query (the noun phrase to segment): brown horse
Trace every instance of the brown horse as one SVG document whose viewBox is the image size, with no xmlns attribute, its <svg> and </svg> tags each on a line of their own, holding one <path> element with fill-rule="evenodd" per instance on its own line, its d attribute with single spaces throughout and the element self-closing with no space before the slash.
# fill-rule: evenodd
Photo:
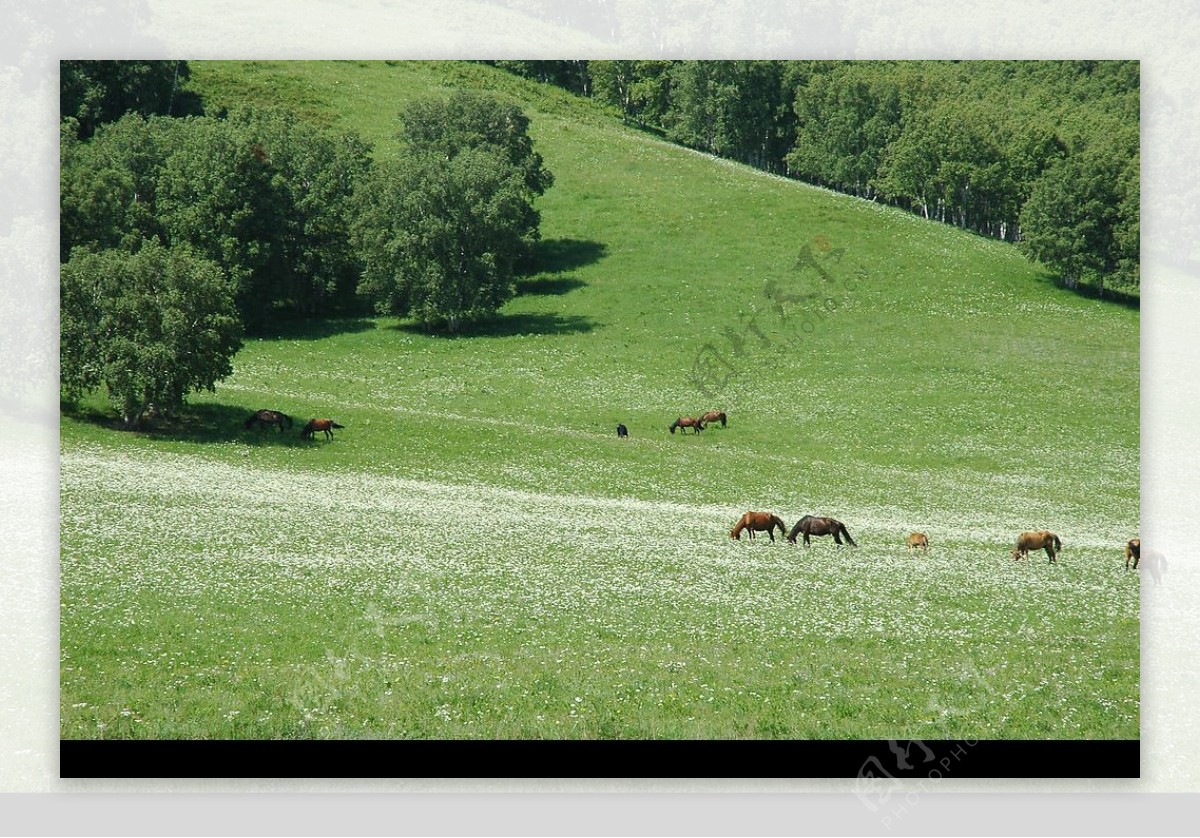
<svg viewBox="0 0 1200 838">
<path fill-rule="evenodd" d="M 921 532 L 914 532 L 909 535 L 906 542 L 908 550 L 911 551 L 919 546 L 923 551 L 928 552 L 928 538 L 926 534 Z"/>
<path fill-rule="evenodd" d="M 1140 538 L 1133 538 L 1127 542 L 1125 549 L 1125 568 L 1127 572 L 1130 568 L 1131 559 L 1133 569 L 1137 569 L 1140 562 L 1140 553 L 1141 551 Z"/>
<path fill-rule="evenodd" d="M 795 544 L 799 534 L 803 534 L 804 545 L 810 545 L 810 535 L 823 536 L 832 534 L 838 547 L 842 545 L 841 537 L 844 536 L 851 546 L 857 546 L 843 523 L 833 518 L 806 515 L 797 522 L 787 537 L 789 542 Z"/>
<path fill-rule="evenodd" d="M 342 429 L 345 427 L 327 418 L 317 418 L 309 421 L 304 427 L 301 434 L 302 439 L 311 439 L 316 431 L 323 431 L 328 441 L 333 439 L 332 429 Z"/>
<path fill-rule="evenodd" d="M 293 421 L 291 417 L 281 412 L 267 409 L 257 410 L 244 424 L 244 428 L 249 429 L 256 424 L 261 429 L 273 425 L 277 425 L 281 434 L 285 429 L 285 425 L 288 430 L 293 426 Z"/>
<path fill-rule="evenodd" d="M 1056 534 L 1047 530 L 1027 531 L 1021 533 L 1012 552 L 1014 561 L 1028 557 L 1029 550 L 1045 549 L 1050 562 L 1057 562 L 1056 556 L 1062 549 L 1062 542 Z"/>
<path fill-rule="evenodd" d="M 702 420 L 697 419 L 690 417 L 679 417 L 669 427 L 669 431 L 674 435 L 676 428 L 685 429 L 689 427 L 693 428 L 697 434 L 705 428 Z"/>
<path fill-rule="evenodd" d="M 753 541 L 755 531 L 767 531 L 770 538 L 774 542 L 773 530 L 778 527 L 782 537 L 786 530 L 785 524 L 779 516 L 766 512 L 747 511 L 738 521 L 729 534 L 732 539 L 739 540 L 742 530 L 748 530 L 750 538 Z"/>
<path fill-rule="evenodd" d="M 699 421 L 706 424 L 710 424 L 719 421 L 722 428 L 725 428 L 727 424 L 727 418 L 725 412 L 715 411 L 709 411 L 700 417 Z"/>
</svg>

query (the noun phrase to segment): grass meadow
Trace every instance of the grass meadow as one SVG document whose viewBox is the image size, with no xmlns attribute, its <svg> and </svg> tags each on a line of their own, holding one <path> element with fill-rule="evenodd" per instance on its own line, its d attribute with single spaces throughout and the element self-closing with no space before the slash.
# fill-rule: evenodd
<svg viewBox="0 0 1200 838">
<path fill-rule="evenodd" d="M 1139 735 L 1139 578 L 1123 569 L 1122 544 L 1139 531 L 1138 312 L 1064 291 L 1010 246 L 673 147 L 584 102 L 477 65 L 446 63 L 194 63 L 194 86 L 214 103 L 283 102 L 324 125 L 361 132 L 386 157 L 403 102 L 426 91 L 465 85 L 518 100 L 556 182 L 543 198 L 539 267 L 495 320 L 456 338 L 425 334 L 402 320 L 370 317 L 292 324 L 246 343 L 217 393 L 194 396 L 182 423 L 137 434 L 116 431 L 100 396 L 65 411 L 61 431 L 61 733 L 64 738 L 1135 738 Z M 790 526 L 805 513 L 831 515 L 845 521 L 860 548 L 729 540 L 728 531 L 746 509 L 773 510 Z M 1060 562 L 1013 562 L 1008 552 L 1019 530 L 1053 528 L 1065 542 Z M 290 433 L 243 430 L 242 421 L 261 406 L 283 410 L 300 420 Z M 666 432 L 672 419 L 723 408 L 730 426 L 684 435 Z M 346 426 L 333 441 L 299 439 L 300 422 L 327 415 Z M 909 555 L 903 541 L 913 529 L 930 534 L 929 555 Z"/>
</svg>

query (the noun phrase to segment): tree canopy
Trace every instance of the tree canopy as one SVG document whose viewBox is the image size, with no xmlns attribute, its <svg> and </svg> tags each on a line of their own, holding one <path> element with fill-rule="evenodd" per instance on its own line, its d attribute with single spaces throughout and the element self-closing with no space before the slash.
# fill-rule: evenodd
<svg viewBox="0 0 1200 838">
<path fill-rule="evenodd" d="M 113 249 L 97 252 L 77 248 L 60 272 L 60 381 L 64 396 L 71 400 L 92 389 L 103 386 L 127 428 L 136 428 L 151 405 L 164 413 L 179 410 L 189 393 L 199 389 L 213 390 L 216 382 L 232 373 L 232 358 L 240 346 L 242 328 L 234 302 L 234 286 L 219 266 L 184 247 L 168 248 L 151 239 L 134 253 Z"/>
<path fill-rule="evenodd" d="M 361 192 L 354 239 L 365 261 L 358 292 L 373 302 L 377 312 L 417 318 L 425 327 L 444 326 L 451 332 L 494 313 L 513 295 L 515 266 L 537 237 L 540 217 L 531 200 L 553 184 L 553 177 L 532 147 L 527 119 L 518 108 L 479 94 L 459 93 L 447 99 L 418 100 L 404 112 L 401 134 L 408 152 L 396 163 L 379 166 Z"/>
</svg>

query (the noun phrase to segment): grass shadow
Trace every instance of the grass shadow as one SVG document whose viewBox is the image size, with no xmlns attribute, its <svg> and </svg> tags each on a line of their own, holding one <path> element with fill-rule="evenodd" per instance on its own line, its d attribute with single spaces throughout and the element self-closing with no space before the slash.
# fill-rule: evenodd
<svg viewBox="0 0 1200 838">
<path fill-rule="evenodd" d="M 418 335 L 451 339 L 483 337 L 509 337 L 527 335 L 560 335 L 586 333 L 594 330 L 599 324 L 587 317 L 575 315 L 563 315 L 551 313 L 523 313 L 519 314 L 500 315 L 463 326 L 457 333 L 450 333 L 442 329 L 428 329 L 418 323 L 403 323 L 392 327 L 397 330 Z"/>
</svg>

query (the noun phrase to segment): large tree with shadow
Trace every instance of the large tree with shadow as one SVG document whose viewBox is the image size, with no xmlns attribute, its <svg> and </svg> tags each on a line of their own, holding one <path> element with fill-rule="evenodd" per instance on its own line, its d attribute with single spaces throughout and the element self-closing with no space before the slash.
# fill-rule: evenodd
<svg viewBox="0 0 1200 838">
<path fill-rule="evenodd" d="M 353 238 L 364 267 L 357 291 L 373 302 L 378 313 L 413 317 L 426 328 L 443 327 L 453 333 L 494 313 L 515 294 L 514 278 L 518 261 L 530 254 L 539 234 L 540 217 L 532 201 L 554 182 L 527 134 L 528 120 L 519 108 L 479 94 L 461 93 L 446 99 L 419 100 L 406 110 L 401 135 L 406 151 L 398 160 L 378 165 L 359 193 Z"/>
<path fill-rule="evenodd" d="M 216 382 L 232 373 L 232 358 L 241 345 L 242 327 L 235 305 L 233 283 L 219 265 L 196 254 L 187 246 L 167 248 L 151 238 L 135 254 L 116 249 L 94 252 L 78 247 L 61 270 L 60 340 L 61 388 L 64 399 L 74 400 L 92 389 L 103 387 L 128 428 L 137 428 L 150 406 L 170 414 L 182 407 L 189 393 L 201 389 L 214 390 Z"/>
</svg>

